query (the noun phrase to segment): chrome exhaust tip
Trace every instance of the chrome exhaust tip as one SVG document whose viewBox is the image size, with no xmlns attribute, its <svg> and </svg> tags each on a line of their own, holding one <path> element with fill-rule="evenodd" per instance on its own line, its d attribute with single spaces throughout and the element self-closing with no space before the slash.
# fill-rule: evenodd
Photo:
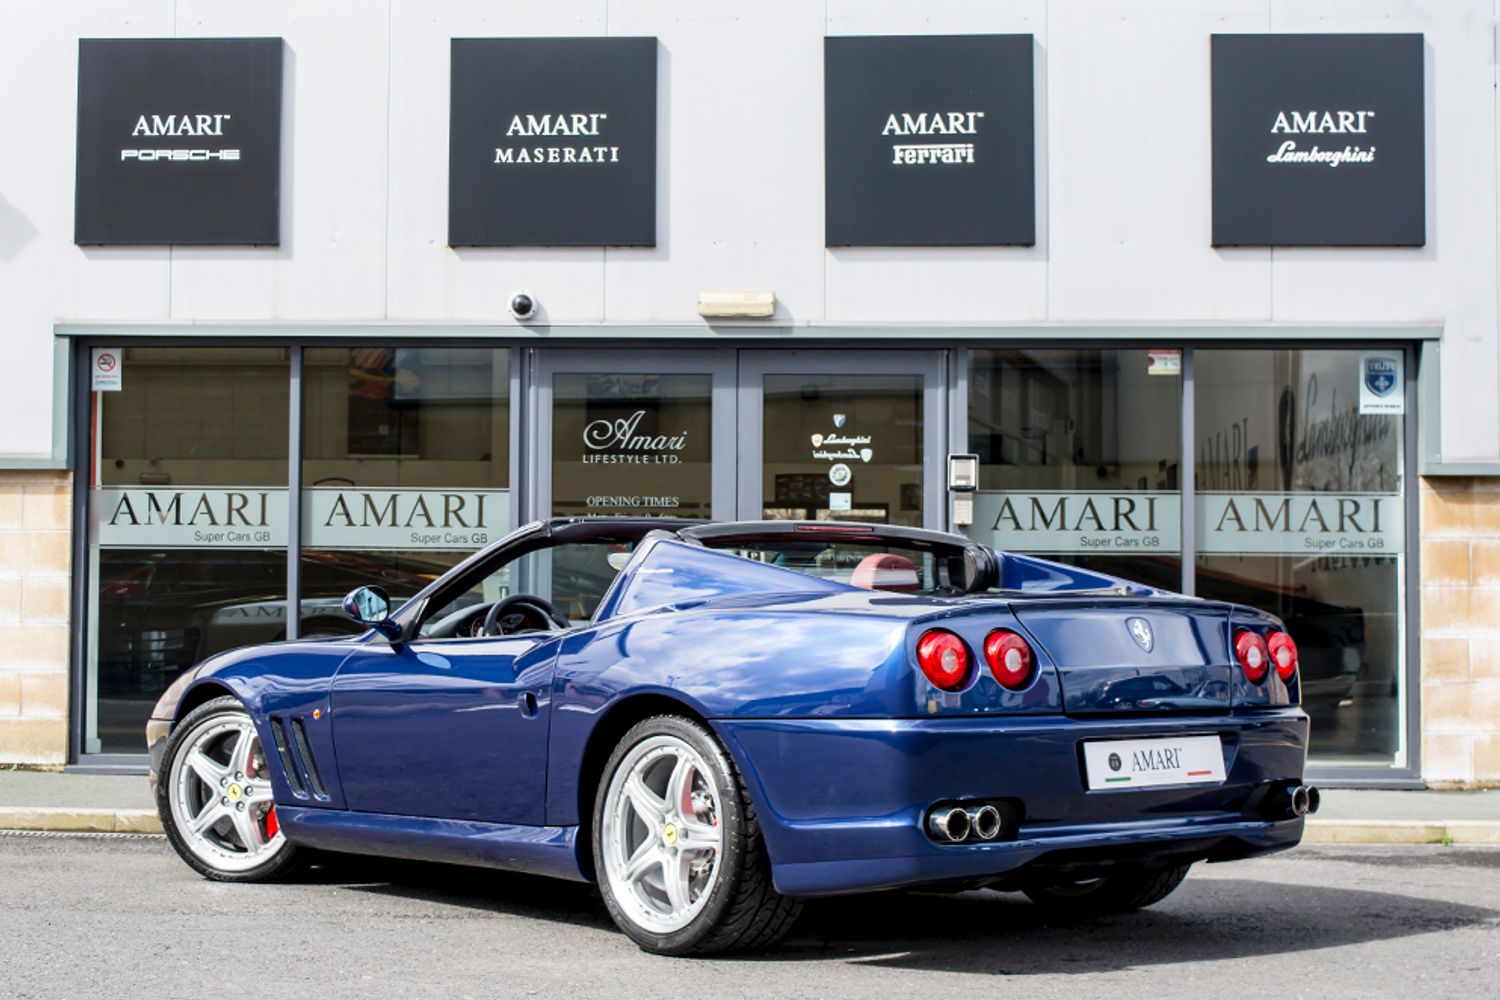
<svg viewBox="0 0 1500 1000">
<path fill-rule="evenodd" d="M 1003 821 L 1000 811 L 992 805 L 985 805 L 974 809 L 966 810 L 972 831 L 978 839 L 986 841 L 994 840 L 1001 832 Z"/>
<path fill-rule="evenodd" d="M 1293 817 L 1303 817 L 1309 812 L 1309 791 L 1307 786 L 1300 785 L 1289 788 L 1290 809 Z"/>
<path fill-rule="evenodd" d="M 935 839 L 951 843 L 958 843 L 967 839 L 971 829 L 970 817 L 963 808 L 938 808 L 929 815 L 928 829 Z"/>
<path fill-rule="evenodd" d="M 1306 786 L 1307 796 L 1307 814 L 1311 815 L 1317 813 L 1320 807 L 1321 801 L 1321 794 L 1318 788 L 1314 786 Z"/>
</svg>

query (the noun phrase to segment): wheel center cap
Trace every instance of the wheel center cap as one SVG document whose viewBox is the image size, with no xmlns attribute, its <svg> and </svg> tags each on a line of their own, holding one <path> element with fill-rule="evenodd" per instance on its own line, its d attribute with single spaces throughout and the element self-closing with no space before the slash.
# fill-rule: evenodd
<svg viewBox="0 0 1500 1000">
<path fill-rule="evenodd" d="M 226 790 L 227 796 L 233 801 L 238 801 L 242 796 L 242 790 L 240 785 L 236 784 L 230 784 Z"/>
<path fill-rule="evenodd" d="M 669 847 L 675 845 L 677 838 L 677 831 L 674 825 L 669 823 L 664 827 L 662 835 L 665 843 Z"/>
</svg>

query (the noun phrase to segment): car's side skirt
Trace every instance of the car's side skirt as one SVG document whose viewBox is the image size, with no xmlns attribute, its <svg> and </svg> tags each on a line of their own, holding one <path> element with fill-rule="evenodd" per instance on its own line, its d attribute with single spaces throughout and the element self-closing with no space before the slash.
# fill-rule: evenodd
<svg viewBox="0 0 1500 1000">
<path fill-rule="evenodd" d="M 532 826 L 406 816 L 342 810 L 277 806 L 277 819 L 289 842 L 330 851 L 499 868 L 587 882 L 577 854 L 578 827 Z"/>
</svg>

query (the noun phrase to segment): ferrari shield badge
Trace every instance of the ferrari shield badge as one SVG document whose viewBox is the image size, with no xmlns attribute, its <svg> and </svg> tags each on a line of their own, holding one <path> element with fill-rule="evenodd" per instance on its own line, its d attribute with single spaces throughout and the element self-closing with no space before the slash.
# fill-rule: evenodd
<svg viewBox="0 0 1500 1000">
<path fill-rule="evenodd" d="M 1132 637 L 1140 648 L 1147 653 L 1151 652 L 1154 644 L 1154 637 L 1152 628 L 1149 622 L 1143 618 L 1133 617 L 1127 620 L 1127 627 Z"/>
</svg>

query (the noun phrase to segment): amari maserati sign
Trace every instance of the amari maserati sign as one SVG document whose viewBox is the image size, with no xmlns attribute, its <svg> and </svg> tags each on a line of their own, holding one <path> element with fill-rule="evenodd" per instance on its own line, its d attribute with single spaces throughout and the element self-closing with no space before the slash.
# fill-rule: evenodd
<svg viewBox="0 0 1500 1000">
<path fill-rule="evenodd" d="M 80 39 L 79 49 L 75 216 L 75 243 L 90 245 L 278 245 L 279 227 L 283 40 L 276 38 L 202 39 Z"/>
<path fill-rule="evenodd" d="M 828 246 L 1034 245 L 1035 241 L 1033 38 L 1029 35 L 830 37 L 825 40 L 825 240 Z"/>
<path fill-rule="evenodd" d="M 448 241 L 451 246 L 553 245 L 558 246 L 656 245 L 656 39 L 611 37 L 607 38 L 465 38 L 452 40 Z"/>
<path fill-rule="evenodd" d="M 1340 246 L 1419 246 L 1425 243 L 1425 137 L 1423 36 L 1414 34 L 1331 35 L 1231 35 L 1212 37 L 1213 244 L 1218 245 Z"/>
</svg>

